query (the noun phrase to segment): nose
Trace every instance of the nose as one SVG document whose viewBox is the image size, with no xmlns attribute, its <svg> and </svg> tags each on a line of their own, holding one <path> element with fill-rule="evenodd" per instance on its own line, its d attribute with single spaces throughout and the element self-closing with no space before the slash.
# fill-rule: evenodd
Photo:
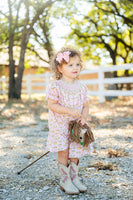
<svg viewBox="0 0 133 200">
<path fill-rule="evenodd" d="M 81 66 L 76 65 L 74 65 L 74 69 L 77 69 Z"/>
</svg>

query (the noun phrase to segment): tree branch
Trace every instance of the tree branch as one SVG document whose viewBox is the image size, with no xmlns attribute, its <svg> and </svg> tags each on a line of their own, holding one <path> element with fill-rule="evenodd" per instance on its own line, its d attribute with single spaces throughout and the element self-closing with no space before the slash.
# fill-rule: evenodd
<svg viewBox="0 0 133 200">
<path fill-rule="evenodd" d="M 106 10 L 102 8 L 97 5 L 96 5 L 98 9 L 99 9 L 106 13 L 111 13 L 118 16 L 123 18 L 124 19 L 124 23 L 125 23 L 131 27 L 132 24 L 133 26 L 133 20 L 131 20 L 131 19 L 126 17 L 118 12 L 115 13 L 113 10 Z"/>
<path fill-rule="evenodd" d="M 0 13 L 7 18 L 9 18 L 9 16 L 4 13 L 0 10 Z"/>
<path fill-rule="evenodd" d="M 36 32 L 34 28 L 33 29 L 33 35 L 35 36 L 35 40 L 41 45 L 41 44 L 38 39 L 38 38 L 43 42 L 41 43 L 45 43 L 44 39 Z"/>
<path fill-rule="evenodd" d="M 40 60 L 41 60 L 49 64 L 49 61 L 48 61 L 40 56 L 38 52 L 32 47 L 27 47 L 27 49 L 35 53 L 36 56 L 40 58 Z"/>
<path fill-rule="evenodd" d="M 33 30 L 33 27 L 35 23 L 39 18 L 39 17 L 43 12 L 45 8 L 50 6 L 51 5 L 58 0 L 50 1 L 52 0 L 47 1 L 44 5 L 43 3 L 43 6 L 39 8 L 31 23 L 30 26 L 29 31 L 29 33 L 30 35 Z"/>
<path fill-rule="evenodd" d="M 114 37 L 126 47 L 127 47 L 131 50 L 133 51 L 133 47 L 127 44 L 120 38 L 116 35 L 115 34 L 111 34 L 109 35 Z"/>
<path fill-rule="evenodd" d="M 15 31 L 15 27 L 16 29 L 18 25 L 19 13 L 21 5 L 24 0 L 20 0 L 19 2 L 16 10 L 17 10 L 16 19 L 15 20 L 14 29 Z"/>
</svg>

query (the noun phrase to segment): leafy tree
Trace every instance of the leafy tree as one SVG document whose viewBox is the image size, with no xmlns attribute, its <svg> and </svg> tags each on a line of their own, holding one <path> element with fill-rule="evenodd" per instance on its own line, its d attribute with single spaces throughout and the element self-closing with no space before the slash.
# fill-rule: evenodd
<svg viewBox="0 0 133 200">
<path fill-rule="evenodd" d="M 67 43 L 70 40 L 75 42 L 76 46 L 78 46 L 84 53 L 86 60 L 90 59 L 94 62 L 92 63 L 101 64 L 103 58 L 108 59 L 108 63 L 111 63 L 115 65 L 121 63 L 129 63 L 133 62 L 132 51 L 133 53 L 133 6 L 132 2 L 127 0 L 125 1 L 116 0 L 118 1 L 110 0 L 105 1 L 103 0 L 91 0 L 89 1 L 83 0 L 79 2 L 81 3 L 86 2 L 86 5 L 88 5 L 88 13 L 83 13 L 79 5 L 77 5 L 76 12 L 71 12 L 72 18 L 68 17 L 68 20 L 72 28 L 71 32 L 67 38 Z M 125 70 L 125 76 L 128 76 L 128 70 Z M 127 84 L 127 88 L 131 90 L 130 84 Z M 117 77 L 117 71 L 114 72 L 114 77 Z M 119 84 L 116 84 L 117 89 Z M 78 16 L 81 16 L 80 20 Z M 68 14 L 70 11 L 68 9 Z M 66 17 L 67 19 L 67 14 Z"/>
<path fill-rule="evenodd" d="M 9 91 L 8 95 L 9 99 L 15 98 L 20 99 L 21 97 L 21 92 L 22 80 L 24 68 L 25 53 L 27 48 L 29 44 L 29 40 L 31 35 L 34 31 L 34 27 L 37 22 L 40 18 L 52 4 L 60 0 L 49 0 L 45 1 L 41 0 L 8 0 L 8 14 L 3 13 L 1 9 L 0 14 L 5 17 L 6 21 L 7 22 L 3 24 L 3 27 L 7 25 L 8 22 L 8 29 L 6 41 L 8 42 L 9 56 Z M 13 52 L 13 48 L 16 44 L 18 45 L 19 44 L 21 49 L 20 52 L 19 62 L 17 71 L 17 75 L 16 79 L 14 76 L 15 72 L 15 62 Z"/>
<path fill-rule="evenodd" d="M 101 60 L 101 55 L 105 57 L 110 57 L 113 65 L 120 63 L 131 63 L 133 58 L 132 59 L 133 43 L 133 31 L 132 27 L 133 23 L 133 4 L 129 1 L 116 1 L 110 0 L 106 1 L 96 0 L 89 1 L 85 1 L 85 0 L 81 2 L 88 2 L 88 10 L 89 10 L 87 14 L 83 14 L 80 9 L 80 7 L 77 7 L 78 12 L 77 13 L 81 15 L 81 19 L 74 17 L 77 14 L 73 13 L 71 14 L 74 16 L 68 19 L 72 28 L 71 32 L 68 39 L 74 39 L 76 44 L 83 50 L 86 57 L 92 59 L 94 63 L 100 64 Z M 89 7 L 91 3 L 91 10 Z"/>
</svg>

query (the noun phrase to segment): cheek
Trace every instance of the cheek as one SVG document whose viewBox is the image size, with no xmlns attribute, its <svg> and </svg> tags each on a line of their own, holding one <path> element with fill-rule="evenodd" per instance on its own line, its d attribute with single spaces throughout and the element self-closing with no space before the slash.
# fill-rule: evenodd
<svg viewBox="0 0 133 200">
<path fill-rule="evenodd" d="M 62 67 L 58 67 L 58 70 L 61 74 L 62 72 Z"/>
</svg>

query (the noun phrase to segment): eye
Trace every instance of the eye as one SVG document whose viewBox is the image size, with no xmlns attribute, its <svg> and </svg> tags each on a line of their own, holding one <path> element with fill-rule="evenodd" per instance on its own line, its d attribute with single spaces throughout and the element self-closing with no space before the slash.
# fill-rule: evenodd
<svg viewBox="0 0 133 200">
<path fill-rule="evenodd" d="M 70 64 L 69 67 L 72 67 L 72 64 Z"/>
<path fill-rule="evenodd" d="M 80 65 L 78 62 L 77 66 L 79 67 Z"/>
</svg>

